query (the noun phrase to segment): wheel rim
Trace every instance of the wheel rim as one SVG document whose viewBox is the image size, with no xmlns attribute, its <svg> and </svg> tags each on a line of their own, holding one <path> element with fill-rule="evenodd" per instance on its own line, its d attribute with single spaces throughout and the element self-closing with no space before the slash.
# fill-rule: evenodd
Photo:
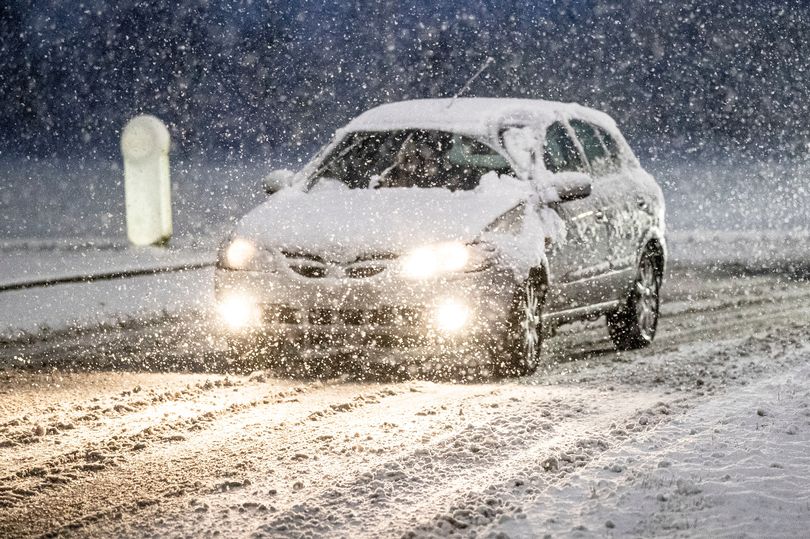
<svg viewBox="0 0 810 539">
<path fill-rule="evenodd" d="M 540 343 L 539 333 L 541 321 L 539 310 L 540 300 L 534 286 L 526 282 L 519 307 L 520 313 L 520 329 L 523 347 L 523 357 L 527 364 L 532 364 L 537 356 Z"/>
<path fill-rule="evenodd" d="M 636 283 L 636 302 L 635 302 L 638 325 L 642 338 L 648 341 L 652 341 L 656 329 L 658 312 L 658 278 L 656 274 L 655 265 L 649 256 L 645 256 L 642 260 L 639 267 L 639 272 Z"/>
</svg>

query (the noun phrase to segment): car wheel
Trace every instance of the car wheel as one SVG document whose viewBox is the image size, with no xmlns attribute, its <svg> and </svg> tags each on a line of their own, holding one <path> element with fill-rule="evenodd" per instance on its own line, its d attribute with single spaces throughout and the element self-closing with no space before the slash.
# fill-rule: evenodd
<svg viewBox="0 0 810 539">
<path fill-rule="evenodd" d="M 542 345 L 542 309 L 545 296 L 545 286 L 539 279 L 531 278 L 518 287 L 515 293 L 504 339 L 505 347 L 500 352 L 494 363 L 496 368 L 496 374 L 502 376 L 522 376 L 532 374 L 539 367 Z"/>
<path fill-rule="evenodd" d="M 608 329 L 612 340 L 618 350 L 630 350 L 646 347 L 653 341 L 656 331 L 659 314 L 660 298 L 661 273 L 655 254 L 651 250 L 647 249 L 640 258 L 635 280 L 628 296 L 624 304 L 621 308 L 607 316 Z"/>
</svg>

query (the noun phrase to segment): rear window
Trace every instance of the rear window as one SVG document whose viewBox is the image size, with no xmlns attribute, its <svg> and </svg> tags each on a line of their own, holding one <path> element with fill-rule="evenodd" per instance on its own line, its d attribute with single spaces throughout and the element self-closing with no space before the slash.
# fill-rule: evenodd
<svg viewBox="0 0 810 539">
<path fill-rule="evenodd" d="M 577 120 L 571 120 L 570 124 L 583 147 L 587 160 L 593 165 L 607 157 L 607 152 L 598 135 L 594 126 L 583 121 Z"/>
<path fill-rule="evenodd" d="M 597 126 L 597 130 L 607 150 L 609 157 L 614 164 L 618 165 L 620 161 L 620 152 L 618 144 L 614 138 L 604 129 Z"/>
</svg>

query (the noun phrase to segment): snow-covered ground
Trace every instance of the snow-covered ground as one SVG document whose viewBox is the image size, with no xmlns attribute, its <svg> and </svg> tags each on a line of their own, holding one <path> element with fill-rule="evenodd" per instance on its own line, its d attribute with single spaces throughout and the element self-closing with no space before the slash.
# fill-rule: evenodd
<svg viewBox="0 0 810 539">
<path fill-rule="evenodd" d="M 109 323 L 148 319 L 167 314 L 209 309 L 213 298 L 213 268 L 177 271 L 89 282 L 68 283 L 49 286 L 0 292 L 0 339 L 7 339 L 47 331 L 92 327 Z"/>
<path fill-rule="evenodd" d="M 82 245 L 76 246 L 43 244 L 39 242 L 32 245 L 27 243 L 0 245 L 0 290 L 27 288 L 78 279 L 93 280 L 151 273 L 162 273 L 184 269 L 193 269 L 213 265 L 215 256 L 213 252 L 204 250 L 150 247 L 131 247 L 124 245 Z"/>
<path fill-rule="evenodd" d="M 213 252 L 194 249 L 131 248 L 126 246 L 94 243 L 72 247 L 66 243 L 37 243 L 10 242 L 0 247 L 0 338 L 11 338 L 25 333 L 91 326 L 114 322 L 209 308 L 213 295 Z"/>
<path fill-rule="evenodd" d="M 324 365 L 228 366 L 210 345 L 205 319 L 189 314 L 5 342 L 0 352 L 0 460 L 0 536 L 72 535 L 77 536 L 256 536 L 260 537 L 499 536 L 794 536 L 810 524 L 806 486 L 810 464 L 803 451 L 808 436 L 810 284 L 776 275 L 736 275 L 677 265 L 668 276 L 659 335 L 651 348 L 626 354 L 613 351 L 601 321 L 567 328 L 546 344 L 547 365 L 534 376 L 511 380 L 425 378 L 431 373 L 398 373 L 360 362 Z"/>
<path fill-rule="evenodd" d="M 810 267 L 810 230 L 727 231 L 693 230 L 691 231 L 674 231 L 668 234 L 670 260 L 676 264 L 707 267 L 723 268 L 740 272 L 759 272 L 771 270 L 790 271 L 807 275 Z"/>
<path fill-rule="evenodd" d="M 810 345 L 796 351 L 802 359 L 799 365 L 785 372 L 750 383 L 718 398 L 702 402 L 635 440 L 603 453 L 591 466 L 552 487 L 494 528 L 512 537 L 528 537 L 573 535 L 584 537 L 647 537 L 673 535 L 712 537 L 802 537 L 810 526 L 810 455 L 807 450 L 810 439 Z M 651 421 L 647 415 L 641 415 L 639 422 Z M 761 357 L 750 357 L 751 361 L 768 361 Z"/>
</svg>

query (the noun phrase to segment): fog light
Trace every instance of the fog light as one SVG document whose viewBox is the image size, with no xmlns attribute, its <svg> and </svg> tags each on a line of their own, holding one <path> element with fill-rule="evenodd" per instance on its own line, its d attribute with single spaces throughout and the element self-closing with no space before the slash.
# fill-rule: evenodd
<svg viewBox="0 0 810 539">
<path fill-rule="evenodd" d="M 451 333 L 456 332 L 463 328 L 469 321 L 471 316 L 471 312 L 469 306 L 463 302 L 455 299 L 445 299 L 436 305 L 434 313 L 434 322 L 437 328 L 445 332 Z"/>
<path fill-rule="evenodd" d="M 246 294 L 236 293 L 232 293 L 223 297 L 219 302 L 217 306 L 217 311 L 222 322 L 230 329 L 234 331 L 257 325 L 260 321 L 260 310 L 253 298 Z"/>
</svg>

